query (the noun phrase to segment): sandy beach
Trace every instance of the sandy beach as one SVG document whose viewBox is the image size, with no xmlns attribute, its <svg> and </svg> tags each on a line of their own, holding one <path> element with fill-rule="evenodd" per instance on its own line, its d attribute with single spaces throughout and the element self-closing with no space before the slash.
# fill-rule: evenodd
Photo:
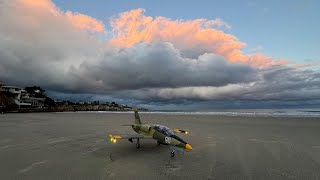
<svg viewBox="0 0 320 180">
<path fill-rule="evenodd" d="M 146 113 L 139 114 L 144 123 L 162 124 L 172 128 L 178 127 L 189 131 L 189 135 L 179 135 L 194 147 L 192 151 L 174 158 L 170 158 L 170 148 L 166 146 L 157 146 L 156 142 L 151 140 L 141 140 L 141 149 L 136 149 L 135 145 L 125 140 L 113 144 L 108 141 L 106 133 L 135 133 L 128 127 L 120 126 L 124 124 L 129 124 L 133 122 L 133 113 L 32 113 L 28 114 L 0 114 L 0 179 L 113 179 L 248 179 L 320 179 L 320 118 L 314 117 L 265 117 L 243 116 L 199 115 L 150 114 Z"/>
</svg>

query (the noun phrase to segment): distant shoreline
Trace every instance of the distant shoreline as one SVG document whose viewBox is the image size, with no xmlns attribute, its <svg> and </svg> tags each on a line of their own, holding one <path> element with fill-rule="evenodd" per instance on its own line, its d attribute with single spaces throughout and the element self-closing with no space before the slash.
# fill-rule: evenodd
<svg viewBox="0 0 320 180">
<path fill-rule="evenodd" d="M 134 110 L 133 108 L 127 109 L 118 108 L 102 109 L 104 110 L 98 109 L 92 109 L 82 110 L 75 108 L 69 109 L 71 108 L 65 109 L 58 108 L 56 109 L 23 109 L 7 111 L 3 112 L 5 113 L 42 113 L 59 112 L 129 112 Z M 146 109 L 140 108 L 139 111 L 149 111 Z"/>
<path fill-rule="evenodd" d="M 246 118 L 257 117 L 276 117 L 280 118 L 293 117 L 320 118 L 320 112 L 297 111 L 286 111 L 278 112 L 280 111 L 260 112 L 252 112 L 244 111 L 240 112 L 232 111 L 213 111 L 209 112 L 181 111 L 174 111 L 176 112 L 168 111 L 144 110 L 140 110 L 141 114 L 158 114 L 172 116 L 170 115 L 179 116 L 194 116 L 192 115 L 201 116 L 211 116 L 242 117 Z M 131 110 L 118 110 L 114 111 L 111 110 L 107 111 L 52 111 L 50 112 L 63 113 L 131 113 Z"/>
<path fill-rule="evenodd" d="M 188 116 L 188 115 L 211 116 L 228 116 L 251 117 L 306 117 L 320 117 L 320 111 L 316 110 L 288 109 L 284 109 L 280 111 L 278 110 L 273 110 L 269 109 L 267 112 L 265 109 L 261 110 L 239 110 L 227 110 L 205 111 L 207 112 L 201 111 L 165 111 L 157 110 L 137 109 L 143 114 L 151 114 L 174 115 L 182 115 Z M 107 110 L 98 110 L 100 109 L 94 110 L 90 109 L 84 110 L 58 110 L 56 109 L 50 110 L 38 109 L 40 110 L 35 109 L 27 110 L 29 109 L 24 109 L 13 111 L 9 111 L 6 113 L 129 113 L 134 110 L 132 108 L 128 109 L 113 109 L 111 108 Z"/>
<path fill-rule="evenodd" d="M 41 113 L 58 112 L 129 112 L 134 110 L 86 110 L 78 111 L 80 110 L 69 111 L 53 110 L 46 110 L 40 109 L 42 110 L 38 110 L 32 109 L 34 110 L 23 110 L 7 111 L 3 113 Z M 139 110 L 142 111 L 149 111 L 147 110 Z"/>
<path fill-rule="evenodd" d="M 98 110 L 94 111 L 95 110 L 81 111 L 65 111 L 49 110 L 20 110 L 16 111 L 8 111 L 4 113 L 42 113 L 57 112 L 129 112 L 133 110 L 110 110 L 102 111 Z"/>
</svg>

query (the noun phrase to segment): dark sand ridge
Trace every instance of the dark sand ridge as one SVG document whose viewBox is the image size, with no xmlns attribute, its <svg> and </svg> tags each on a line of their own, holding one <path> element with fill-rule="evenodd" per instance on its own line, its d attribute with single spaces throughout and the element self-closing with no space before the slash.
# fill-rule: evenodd
<svg viewBox="0 0 320 180">
<path fill-rule="evenodd" d="M 189 129 L 189 134 L 180 136 L 193 146 L 193 151 L 172 159 L 169 154 L 170 150 L 166 145 L 158 147 L 154 141 L 148 140 L 141 140 L 141 149 L 136 149 L 135 145 L 125 140 L 112 145 L 106 137 L 106 133 L 135 133 L 129 128 L 120 125 L 133 122 L 133 114 L 119 113 L 40 113 L 36 114 L 8 114 L 0 115 L 0 179 L 181 179 L 276 179 L 320 179 L 320 118 L 276 117 L 241 117 L 202 115 L 176 115 L 154 114 L 141 114 L 142 122 L 163 124 L 172 128 L 177 127 Z"/>
</svg>

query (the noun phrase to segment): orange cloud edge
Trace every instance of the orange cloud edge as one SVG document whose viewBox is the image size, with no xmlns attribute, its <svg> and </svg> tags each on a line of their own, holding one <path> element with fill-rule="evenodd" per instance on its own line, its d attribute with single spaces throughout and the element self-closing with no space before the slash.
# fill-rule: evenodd
<svg viewBox="0 0 320 180">
<path fill-rule="evenodd" d="M 246 47 L 246 44 L 233 35 L 224 32 L 221 28 L 230 29 L 231 26 L 219 18 L 212 20 L 201 19 L 187 20 L 174 20 L 161 16 L 155 17 L 147 16 L 144 9 L 139 8 L 121 13 L 114 17 L 110 18 L 111 31 L 112 38 L 107 40 L 108 44 L 116 47 L 125 48 L 129 48 L 138 43 L 144 42 L 147 43 L 153 43 L 161 41 L 170 43 L 177 49 L 181 51 L 186 51 L 193 50 L 200 55 L 204 53 L 214 53 L 223 56 L 231 63 L 242 63 L 249 64 L 256 67 L 263 68 L 275 65 L 290 65 L 289 60 L 281 60 L 270 57 L 263 54 L 254 54 L 250 55 L 242 53 L 242 48 Z M 74 28 L 86 31 L 100 33 L 106 32 L 105 26 L 103 22 L 93 17 L 83 14 L 69 11 L 63 12 L 50 0 L 18 0 L 18 2 L 29 8 L 40 9 L 50 11 L 53 15 L 65 17 Z M 301 68 L 303 65 L 292 64 L 292 68 Z"/>
</svg>

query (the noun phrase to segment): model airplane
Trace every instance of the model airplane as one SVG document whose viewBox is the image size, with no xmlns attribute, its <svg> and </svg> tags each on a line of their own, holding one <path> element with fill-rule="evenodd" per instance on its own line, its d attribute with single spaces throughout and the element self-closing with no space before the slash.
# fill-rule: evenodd
<svg viewBox="0 0 320 180">
<path fill-rule="evenodd" d="M 131 142 L 133 142 L 133 139 L 136 139 L 136 147 L 140 149 L 140 139 L 153 139 L 157 141 L 158 145 L 162 144 L 164 145 L 168 145 L 174 147 L 174 150 L 171 151 L 171 157 L 175 156 L 176 149 L 177 150 L 181 152 L 185 150 L 192 150 L 192 146 L 182 139 L 173 133 L 173 132 L 188 134 L 188 132 L 184 130 L 179 129 L 175 129 L 171 130 L 167 127 L 162 125 L 148 124 L 142 124 L 137 110 L 135 110 L 135 124 L 129 124 L 124 126 L 131 126 L 134 131 L 138 133 L 139 134 L 131 135 L 115 135 L 109 134 L 110 140 L 111 142 L 116 143 L 118 138 L 119 139 L 127 139 Z"/>
</svg>

